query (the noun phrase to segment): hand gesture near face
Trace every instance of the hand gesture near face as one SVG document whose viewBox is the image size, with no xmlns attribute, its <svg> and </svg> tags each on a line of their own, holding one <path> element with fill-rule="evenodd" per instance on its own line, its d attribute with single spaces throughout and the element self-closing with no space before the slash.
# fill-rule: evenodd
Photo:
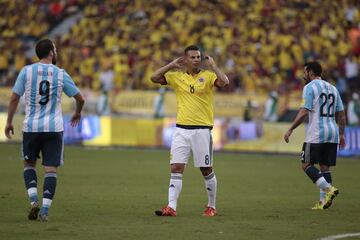
<svg viewBox="0 0 360 240">
<path fill-rule="evenodd" d="M 213 58 L 211 56 L 207 55 L 205 57 L 205 62 L 206 66 L 210 68 L 211 69 L 213 69 L 216 65 Z"/>
<path fill-rule="evenodd" d="M 185 66 L 185 57 L 183 56 L 181 57 L 180 57 L 172 61 L 170 64 L 172 68 L 183 68 L 181 67 Z"/>
</svg>

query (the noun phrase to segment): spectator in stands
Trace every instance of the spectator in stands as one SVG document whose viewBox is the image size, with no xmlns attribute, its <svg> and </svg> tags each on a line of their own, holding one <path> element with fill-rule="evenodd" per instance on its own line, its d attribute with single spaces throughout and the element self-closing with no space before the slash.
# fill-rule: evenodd
<svg viewBox="0 0 360 240">
<path fill-rule="evenodd" d="M 360 24 L 358 21 L 358 26 L 355 25 L 357 24 L 351 24 L 355 26 L 349 31 L 349 38 L 351 42 L 352 49 L 351 49 L 353 54 L 354 53 L 356 56 L 360 56 Z"/>
<path fill-rule="evenodd" d="M 353 92 L 351 101 L 349 102 L 347 112 L 348 124 L 354 126 L 359 126 L 360 124 L 360 102 L 359 95 L 358 93 L 354 93 Z"/>
<path fill-rule="evenodd" d="M 347 98 L 348 85 L 345 77 L 340 74 L 337 70 L 332 73 L 334 74 L 333 76 L 335 80 L 336 84 L 336 87 L 338 90 L 341 98 L 344 103 L 348 103 Z"/>
<path fill-rule="evenodd" d="M 165 95 L 166 89 L 164 88 L 160 88 L 158 92 L 158 94 L 154 99 L 154 118 L 163 118 L 165 114 L 164 111 L 164 105 Z"/>
<path fill-rule="evenodd" d="M 264 120 L 270 122 L 276 122 L 278 118 L 277 110 L 278 102 L 278 94 L 275 92 L 277 91 L 274 91 L 270 92 L 269 96 L 265 104 L 264 109 Z"/>
<path fill-rule="evenodd" d="M 247 122 L 252 121 L 253 119 L 253 108 L 252 103 L 250 99 L 248 99 L 247 103 L 244 109 L 244 115 L 243 113 L 244 121 Z"/>
<path fill-rule="evenodd" d="M 357 89 L 358 85 L 359 85 L 358 80 L 359 82 L 359 66 L 354 55 L 348 55 L 350 56 L 345 59 L 345 75 L 347 79 L 347 84 L 348 84 L 350 89 Z"/>
<path fill-rule="evenodd" d="M 6 83 L 6 79 L 5 79 L 7 72 L 8 69 L 10 64 L 9 62 L 8 55 L 7 57 L 5 50 L 0 48 L 0 52 L 2 52 L 2 54 L 0 54 L 0 84 L 3 85 Z"/>
<path fill-rule="evenodd" d="M 101 95 L 98 101 L 97 111 L 99 115 L 109 115 L 111 111 L 109 101 L 109 95 L 113 89 L 114 83 L 114 73 L 112 69 L 112 65 L 108 65 L 106 69 L 100 73 L 99 80 L 100 78 L 101 86 Z"/>
</svg>

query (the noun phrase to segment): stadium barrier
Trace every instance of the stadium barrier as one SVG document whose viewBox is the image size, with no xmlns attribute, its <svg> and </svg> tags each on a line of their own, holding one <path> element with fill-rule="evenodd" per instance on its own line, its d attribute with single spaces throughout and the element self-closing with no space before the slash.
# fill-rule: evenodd
<svg viewBox="0 0 360 240">
<path fill-rule="evenodd" d="M 214 103 L 215 115 L 221 118 L 225 117 L 234 118 L 232 117 L 242 118 L 245 110 L 248 106 L 248 102 L 251 101 L 252 117 L 254 119 L 262 119 L 263 115 L 263 107 L 268 97 L 267 94 L 253 94 L 221 93 L 216 93 L 214 96 Z M 154 101 L 159 92 L 153 91 L 132 90 L 130 91 L 121 91 L 118 93 L 112 92 L 109 97 L 110 106 L 113 113 L 134 116 L 144 116 L 148 117 L 154 115 Z M 288 95 L 281 95 L 279 98 L 278 113 L 282 113 L 286 110 L 291 109 L 298 109 L 301 101 L 301 94 L 295 91 Z M 99 101 L 100 93 L 86 89 L 83 89 L 82 93 L 86 101 L 84 108 L 84 112 L 88 114 L 96 114 L 97 105 Z M 167 117 L 172 117 L 176 115 L 176 98 L 174 92 L 170 91 L 166 91 L 164 98 L 164 115 Z M 0 88 L 0 112 L 6 110 L 11 93 L 11 88 L 5 87 L 7 88 Z M 71 113 L 74 107 L 73 99 L 63 96 L 62 101 L 62 107 L 63 113 Z M 20 111 L 23 111 L 23 104 L 20 104 Z"/>
<path fill-rule="evenodd" d="M 11 94 L 11 89 L 9 88 L 5 88 L 1 87 L 0 90 L 0 111 L 3 110 L 5 111 L 6 108 L 9 102 L 9 101 Z"/>
<path fill-rule="evenodd" d="M 24 116 L 19 114 L 16 114 L 13 119 L 14 133 L 14 134 L 12 137 L 11 141 L 18 142 L 20 142 L 22 138 L 22 132 Z M 0 136 L 0 142 L 4 142 L 8 141 L 4 133 L 5 125 L 6 127 L 6 122 L 7 114 L 3 112 L 4 113 L 0 113 Z"/>
<path fill-rule="evenodd" d="M 342 156 L 353 156 L 355 155 L 360 156 L 360 127 L 346 127 L 345 130 L 346 141 L 346 145 L 344 149 L 340 150 L 339 153 Z"/>
<path fill-rule="evenodd" d="M 151 119 L 137 118 L 137 119 L 90 115 L 84 116 L 79 126 L 74 128 L 70 126 L 71 115 L 64 115 L 64 140 L 65 144 L 81 144 L 87 146 L 103 146 L 146 147 L 161 147 L 170 148 L 172 136 L 175 129 L 175 118 Z M 300 153 L 303 142 L 305 138 L 305 125 L 300 125 L 291 136 L 290 143 L 286 144 L 283 139 L 283 134 L 290 125 L 289 123 L 266 123 L 255 121 L 245 122 L 238 119 L 216 119 L 213 130 L 213 141 L 215 150 L 278 153 Z M 346 156 L 360 155 L 360 127 L 346 127 L 347 145 L 345 149 L 339 151 L 339 155 Z M 15 132 L 11 141 L 17 142 L 21 142 L 21 134 L 23 115 L 16 115 L 14 119 L 14 124 Z M 4 130 L 6 121 L 6 113 L 0 113 L 0 128 Z M 5 142 L 9 141 L 1 133 L 0 141 Z"/>
<path fill-rule="evenodd" d="M 264 152 L 289 153 L 299 153 L 300 155 L 302 145 L 305 138 L 305 126 L 301 125 L 296 129 L 290 139 L 290 143 L 284 143 L 283 136 L 286 130 L 290 127 L 290 123 L 253 123 L 251 127 L 251 123 L 247 123 L 247 125 L 243 126 L 240 123 L 239 126 L 240 136 L 242 132 L 246 132 L 249 130 L 255 133 L 257 133 L 256 137 L 250 138 L 242 139 L 230 141 L 224 144 L 223 150 L 241 151 Z"/>
<path fill-rule="evenodd" d="M 249 100 L 253 109 L 253 119 L 261 119 L 263 115 L 263 107 L 268 97 L 266 94 L 244 94 L 216 93 L 214 96 L 214 103 L 215 115 L 218 117 L 242 117 Z M 154 100 L 158 93 L 153 91 L 142 91 L 123 91 L 116 95 L 112 94 L 110 97 L 112 111 L 116 113 L 127 114 L 152 116 L 154 113 Z M 301 96 L 298 92 L 294 92 L 289 95 L 280 96 L 278 111 L 281 112 L 285 109 L 298 109 L 301 101 Z M 173 91 L 166 91 L 164 98 L 164 115 L 168 117 L 175 116 L 176 114 L 176 97 Z"/>
</svg>

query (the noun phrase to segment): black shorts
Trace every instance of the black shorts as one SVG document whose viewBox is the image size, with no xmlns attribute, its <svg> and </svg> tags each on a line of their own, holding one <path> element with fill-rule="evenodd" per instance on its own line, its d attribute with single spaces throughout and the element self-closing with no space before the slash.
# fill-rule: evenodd
<svg viewBox="0 0 360 240">
<path fill-rule="evenodd" d="M 303 146 L 301 156 L 301 161 L 304 163 L 316 164 L 323 165 L 334 166 L 336 165 L 336 161 L 338 145 L 337 143 L 304 143 Z"/>
<path fill-rule="evenodd" d="M 42 154 L 42 165 L 47 166 L 52 166 L 57 167 L 63 164 L 63 150 L 64 146 L 63 139 L 63 132 L 23 132 L 23 140 L 22 149 L 23 159 L 29 161 L 36 161 L 40 156 L 40 150 Z"/>
</svg>

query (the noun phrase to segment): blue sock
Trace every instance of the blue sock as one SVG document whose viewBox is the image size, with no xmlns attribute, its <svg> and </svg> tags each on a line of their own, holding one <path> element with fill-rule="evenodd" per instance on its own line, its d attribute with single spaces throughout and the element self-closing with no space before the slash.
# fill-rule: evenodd
<svg viewBox="0 0 360 240">
<path fill-rule="evenodd" d="M 36 169 L 33 167 L 26 167 L 25 166 L 23 176 L 24 174 L 24 180 L 27 191 L 31 202 L 36 202 L 38 201 L 37 190 L 37 180 Z"/>
<path fill-rule="evenodd" d="M 52 202 L 52 200 L 55 194 L 57 178 L 57 174 L 54 172 L 50 172 L 45 174 L 44 184 L 43 193 L 43 200 L 42 207 L 40 211 L 41 214 L 47 215 Z"/>
<path fill-rule="evenodd" d="M 322 175 L 316 167 L 312 165 L 309 166 L 304 170 L 305 172 L 308 176 L 314 183 L 321 177 L 322 177 Z"/>
<path fill-rule="evenodd" d="M 325 172 L 322 172 L 322 174 L 326 181 L 331 184 L 332 183 L 332 179 L 331 172 L 329 171 Z"/>
</svg>

